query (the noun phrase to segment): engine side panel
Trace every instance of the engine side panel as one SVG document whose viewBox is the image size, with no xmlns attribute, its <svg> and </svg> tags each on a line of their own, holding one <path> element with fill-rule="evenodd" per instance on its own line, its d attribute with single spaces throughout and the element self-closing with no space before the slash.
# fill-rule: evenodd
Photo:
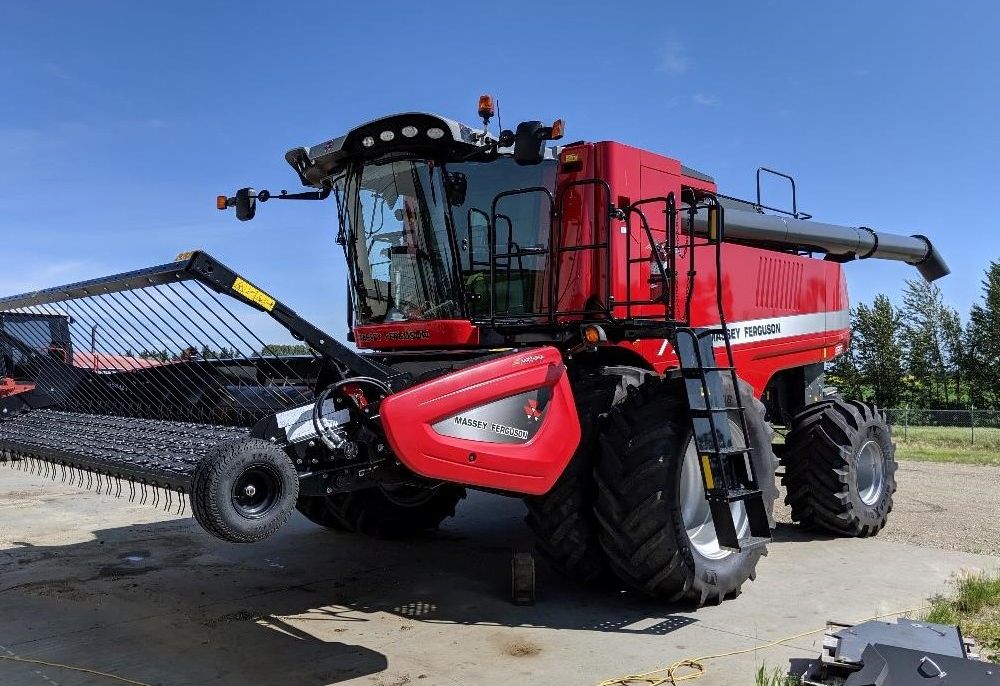
<svg viewBox="0 0 1000 686">
<path fill-rule="evenodd" d="M 561 352 L 552 347 L 522 350 L 433 379 L 387 397 L 380 406 L 382 423 L 391 448 L 407 468 L 424 477 L 525 494 L 543 494 L 551 488 L 576 449 L 580 439 L 580 425 Z"/>
<path fill-rule="evenodd" d="M 850 340 L 848 302 L 842 265 L 815 258 L 761 248 L 727 243 L 722 246 L 722 284 L 723 302 L 738 374 L 752 384 L 759 397 L 771 377 L 779 371 L 828 361 L 844 352 Z M 683 187 L 716 190 L 712 182 L 687 176 L 678 161 L 618 143 L 595 143 L 598 163 L 596 173 L 609 181 L 614 197 L 633 201 L 640 198 L 663 197 L 672 192 L 679 198 Z M 626 241 L 631 241 L 628 254 L 653 261 L 649 245 L 634 219 L 630 224 L 618 221 L 612 223 L 613 259 L 613 285 L 617 301 L 659 296 L 662 282 L 652 277 L 648 266 L 640 262 L 629 272 L 625 267 Z M 716 291 L 717 278 L 714 246 L 695 247 L 694 297 L 692 301 L 691 324 L 698 327 L 719 325 Z M 637 351 L 659 372 L 678 366 L 676 358 L 667 340 L 622 341 L 621 346 Z M 679 248 L 676 292 L 672 294 L 677 313 L 682 316 L 688 285 L 688 248 Z M 659 242 L 666 228 L 663 206 L 652 204 L 644 210 L 655 238 Z M 640 306 L 633 311 L 648 316 L 663 316 L 662 306 Z M 720 356 L 724 354 L 721 340 L 715 347 Z M 678 234 L 678 244 L 683 246 L 687 238 Z"/>
</svg>

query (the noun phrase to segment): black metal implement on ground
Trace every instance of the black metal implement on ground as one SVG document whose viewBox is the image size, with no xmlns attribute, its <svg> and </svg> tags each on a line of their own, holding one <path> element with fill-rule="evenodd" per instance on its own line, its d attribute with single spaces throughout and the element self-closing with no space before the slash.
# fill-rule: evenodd
<svg viewBox="0 0 1000 686">
<path fill-rule="evenodd" d="M 170 493 L 189 493 L 194 470 L 207 451 L 220 444 L 250 437 L 254 426 L 270 421 L 281 412 L 314 404 L 318 379 L 370 377 L 392 390 L 405 382 L 406 376 L 356 354 L 205 252 L 193 252 L 172 263 L 80 283 L 0 299 L 0 348 L 4 370 L 29 390 L 0 398 L 0 462 L 106 492 L 183 509 L 185 500 Z M 273 347 L 283 340 L 294 346 Z"/>
</svg>

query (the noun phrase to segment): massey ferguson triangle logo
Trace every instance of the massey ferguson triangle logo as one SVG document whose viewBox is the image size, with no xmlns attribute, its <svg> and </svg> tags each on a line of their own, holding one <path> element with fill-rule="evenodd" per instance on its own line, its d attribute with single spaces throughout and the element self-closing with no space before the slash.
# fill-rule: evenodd
<svg viewBox="0 0 1000 686">
<path fill-rule="evenodd" d="M 523 408 L 528 418 L 534 421 L 540 421 L 543 413 L 543 410 L 538 409 L 538 401 L 535 399 L 529 399 Z"/>
</svg>

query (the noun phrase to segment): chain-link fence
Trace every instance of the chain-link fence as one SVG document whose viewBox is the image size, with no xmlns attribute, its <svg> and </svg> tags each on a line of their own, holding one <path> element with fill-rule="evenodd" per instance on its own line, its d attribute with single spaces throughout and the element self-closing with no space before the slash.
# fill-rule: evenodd
<svg viewBox="0 0 1000 686">
<path fill-rule="evenodd" d="M 958 447 L 962 445 L 985 449 L 992 448 L 1000 449 L 1000 411 L 968 409 L 964 410 L 933 410 L 910 408 L 895 408 L 883 410 L 887 420 L 892 427 L 894 437 L 897 441 L 935 444 Z"/>
</svg>

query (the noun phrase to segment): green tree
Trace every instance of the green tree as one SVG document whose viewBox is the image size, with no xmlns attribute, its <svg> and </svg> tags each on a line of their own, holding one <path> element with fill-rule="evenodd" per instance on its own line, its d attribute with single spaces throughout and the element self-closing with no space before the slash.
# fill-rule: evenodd
<svg viewBox="0 0 1000 686">
<path fill-rule="evenodd" d="M 970 400 L 978 407 L 1000 408 L 1000 261 L 992 261 L 988 267 L 983 282 L 983 302 L 972 305 L 966 338 L 967 356 L 966 374 L 968 379 Z"/>
<path fill-rule="evenodd" d="M 309 346 L 301 344 L 267 344 L 260 354 L 265 355 L 272 355 L 276 356 L 289 355 L 307 355 L 311 353 Z"/>
<path fill-rule="evenodd" d="M 875 298 L 870 308 L 863 304 L 857 306 L 853 324 L 855 353 L 859 372 L 869 390 L 865 397 L 874 401 L 876 405 L 883 407 L 893 407 L 899 404 L 905 394 L 903 359 L 903 353 L 900 335 L 900 314 L 885 294 L 879 294 Z"/>
<path fill-rule="evenodd" d="M 895 407 L 903 400 L 905 391 L 903 354 L 900 337 L 900 316 L 888 298 L 880 293 L 875 298 L 871 306 L 861 303 L 851 310 L 852 342 L 847 351 L 833 361 L 828 370 L 828 378 L 845 396 L 873 401 L 879 407 Z"/>
<path fill-rule="evenodd" d="M 942 293 L 935 284 L 920 280 L 906 280 L 902 306 L 900 310 L 901 336 L 908 384 L 913 400 L 923 407 L 947 407 L 951 401 L 948 370 L 948 356 L 944 320 L 957 315 L 944 305 Z"/>
</svg>

